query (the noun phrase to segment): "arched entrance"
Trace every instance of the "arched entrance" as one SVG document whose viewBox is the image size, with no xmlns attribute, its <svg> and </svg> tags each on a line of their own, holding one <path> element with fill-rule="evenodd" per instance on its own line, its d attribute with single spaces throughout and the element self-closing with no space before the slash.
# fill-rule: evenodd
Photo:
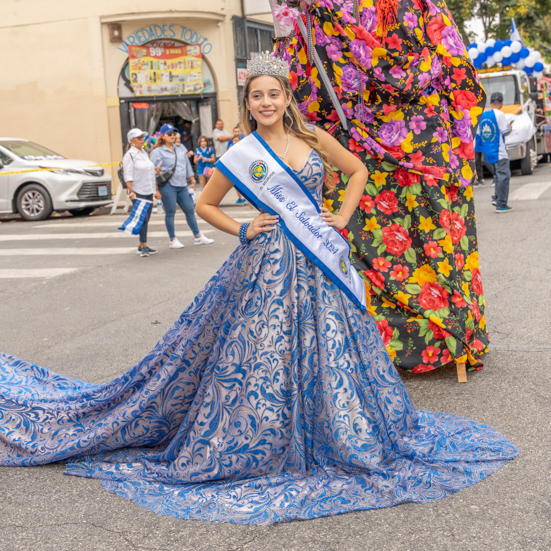
<svg viewBox="0 0 551 551">
<path fill-rule="evenodd" d="M 131 81 L 129 59 L 124 65 L 119 75 L 118 92 L 120 103 L 120 109 L 121 129 L 124 143 L 126 134 L 130 128 L 137 127 L 153 135 L 165 123 L 170 123 L 179 128 L 183 128 L 185 122 L 191 123 L 191 141 L 194 148 L 200 135 L 205 135 L 210 137 L 217 117 L 217 98 L 215 82 L 210 66 L 203 56 L 202 61 L 202 78 L 203 88 L 201 92 L 186 92 L 178 94 L 170 93 L 170 88 L 177 88 L 168 84 L 162 94 L 141 95 L 137 96 L 134 91 Z M 185 46 L 185 43 L 174 40 L 155 40 L 143 45 L 145 47 L 168 48 L 175 46 Z"/>
</svg>

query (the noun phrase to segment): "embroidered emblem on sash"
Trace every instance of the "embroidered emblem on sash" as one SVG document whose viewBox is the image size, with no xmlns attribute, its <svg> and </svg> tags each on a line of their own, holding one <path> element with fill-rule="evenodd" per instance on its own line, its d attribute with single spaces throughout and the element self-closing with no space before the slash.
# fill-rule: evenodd
<svg viewBox="0 0 551 551">
<path fill-rule="evenodd" d="M 349 270 L 346 262 L 343 256 L 341 256 L 339 260 L 339 266 L 341 271 L 345 277 L 348 277 L 349 275 Z"/>
<path fill-rule="evenodd" d="M 258 183 L 262 183 L 266 179 L 268 172 L 268 168 L 267 163 L 261 160 L 253 162 L 250 166 L 249 170 L 250 176 L 253 182 Z"/>
</svg>

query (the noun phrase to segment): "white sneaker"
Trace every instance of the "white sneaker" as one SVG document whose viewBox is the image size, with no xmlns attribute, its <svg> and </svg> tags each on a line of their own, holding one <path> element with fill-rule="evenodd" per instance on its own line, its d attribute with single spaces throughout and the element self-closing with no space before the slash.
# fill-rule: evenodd
<svg viewBox="0 0 551 551">
<path fill-rule="evenodd" d="M 178 239 L 179 238 L 175 238 L 170 241 L 170 244 L 169 248 L 174 249 L 180 249 L 184 247 L 184 244 L 181 243 Z"/>
<path fill-rule="evenodd" d="M 214 242 L 214 240 L 209 238 L 202 234 L 200 237 L 194 239 L 194 245 L 199 245 L 210 244 Z"/>
</svg>

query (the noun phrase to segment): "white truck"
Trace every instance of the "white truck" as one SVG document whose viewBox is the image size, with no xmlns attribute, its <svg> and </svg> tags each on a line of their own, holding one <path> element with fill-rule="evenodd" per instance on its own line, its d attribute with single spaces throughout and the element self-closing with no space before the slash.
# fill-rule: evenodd
<svg viewBox="0 0 551 551">
<path fill-rule="evenodd" d="M 539 94 L 536 79 L 527 75 L 524 71 L 512 68 L 498 68 L 482 69 L 478 71 L 480 81 L 487 94 L 487 108 L 493 92 L 500 92 L 504 98 L 502 110 L 506 115 L 508 122 L 512 123 L 512 130 L 505 140 L 512 167 L 519 167 L 524 175 L 532 174 L 540 156 L 546 156 L 551 152 L 549 141 L 545 139 L 542 128 L 536 126 L 536 104 Z"/>
</svg>

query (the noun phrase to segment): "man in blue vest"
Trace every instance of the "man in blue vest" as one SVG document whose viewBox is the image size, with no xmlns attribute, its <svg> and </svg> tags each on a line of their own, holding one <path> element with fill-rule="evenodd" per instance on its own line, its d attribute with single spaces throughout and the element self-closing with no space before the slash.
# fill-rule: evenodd
<svg viewBox="0 0 551 551">
<path fill-rule="evenodd" d="M 486 160 L 494 169 L 495 194 L 492 203 L 496 205 L 496 212 L 500 213 L 512 211 L 512 207 L 507 206 L 511 173 L 508 153 L 505 144 L 505 136 L 511 132 L 511 125 L 507 123 L 505 114 L 500 110 L 503 105 L 503 95 L 498 92 L 491 94 L 490 109 L 484 112 L 480 120 L 476 135 L 475 151 L 484 153 Z"/>
</svg>

